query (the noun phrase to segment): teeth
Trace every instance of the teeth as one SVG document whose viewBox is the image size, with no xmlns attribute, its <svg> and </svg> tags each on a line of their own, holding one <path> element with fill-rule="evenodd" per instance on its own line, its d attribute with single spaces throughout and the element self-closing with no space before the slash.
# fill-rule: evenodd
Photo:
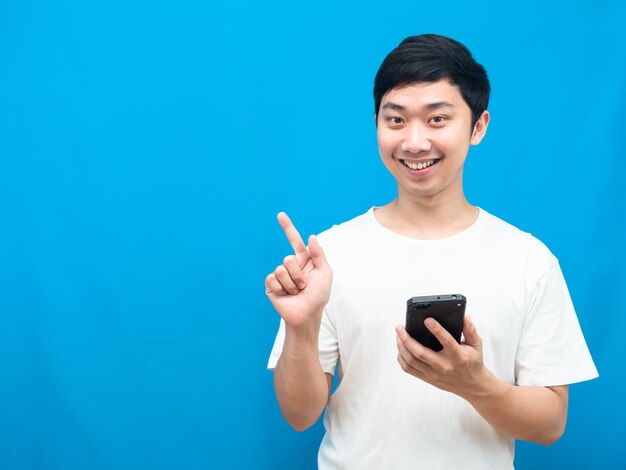
<svg viewBox="0 0 626 470">
<path fill-rule="evenodd" d="M 406 161 L 407 160 L 403 160 L 403 163 L 408 167 L 414 170 L 421 170 L 433 165 L 435 161 L 435 160 L 432 159 L 424 162 L 418 162 L 418 163 Z"/>
</svg>

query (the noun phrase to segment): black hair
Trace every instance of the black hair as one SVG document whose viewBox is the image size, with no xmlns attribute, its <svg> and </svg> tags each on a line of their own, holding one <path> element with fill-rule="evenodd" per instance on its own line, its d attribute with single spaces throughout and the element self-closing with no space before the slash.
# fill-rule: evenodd
<svg viewBox="0 0 626 470">
<path fill-rule="evenodd" d="M 454 85 L 458 86 L 464 100 L 468 105 L 472 114 L 472 128 L 482 114 L 487 108 L 490 91 L 490 84 L 485 68 L 474 60 L 470 52 L 464 45 L 457 41 L 444 36 L 431 34 L 407 37 L 394 50 L 389 53 L 382 63 L 375 77 L 374 90 L 375 114 L 377 119 L 382 98 L 387 92 L 393 89 L 421 82 L 433 82 L 446 78 Z"/>
</svg>

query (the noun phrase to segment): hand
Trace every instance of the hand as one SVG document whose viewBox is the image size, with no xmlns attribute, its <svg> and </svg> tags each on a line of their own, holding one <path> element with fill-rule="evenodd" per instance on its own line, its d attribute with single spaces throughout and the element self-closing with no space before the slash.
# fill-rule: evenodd
<svg viewBox="0 0 626 470">
<path fill-rule="evenodd" d="M 321 313 L 329 298 L 333 274 L 322 249 L 316 237 L 312 235 L 309 239 L 309 245 L 308 250 L 300 235 L 287 215 L 282 211 L 278 216 L 278 220 L 295 254 L 287 256 L 281 264 L 265 279 L 266 293 L 275 308 L 288 326 L 295 327 L 306 325 L 316 321 L 318 327 L 321 320 Z"/>
<path fill-rule="evenodd" d="M 442 351 L 436 352 L 424 346 L 408 335 L 404 327 L 400 326 L 396 327 L 398 354 L 398 361 L 404 371 L 436 387 L 456 394 L 465 398 L 479 394 L 484 386 L 489 373 L 484 366 L 482 351 L 482 342 L 470 317 L 465 316 L 463 330 L 464 340 L 460 345 L 434 318 L 427 318 L 424 323 L 427 328 L 440 342 L 443 346 Z"/>
</svg>

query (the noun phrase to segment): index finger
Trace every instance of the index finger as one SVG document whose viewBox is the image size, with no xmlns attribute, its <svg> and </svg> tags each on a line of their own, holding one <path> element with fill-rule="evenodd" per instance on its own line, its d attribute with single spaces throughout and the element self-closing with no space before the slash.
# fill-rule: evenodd
<svg viewBox="0 0 626 470">
<path fill-rule="evenodd" d="M 426 327 L 440 342 L 444 349 L 452 350 L 459 345 L 458 344 L 454 337 L 438 322 L 434 318 L 430 317 L 425 319 L 424 323 Z"/>
<path fill-rule="evenodd" d="M 301 264 L 308 258 L 308 252 L 304 243 L 299 233 L 288 216 L 285 212 L 280 212 L 277 217 L 279 223 L 296 255 Z"/>
</svg>

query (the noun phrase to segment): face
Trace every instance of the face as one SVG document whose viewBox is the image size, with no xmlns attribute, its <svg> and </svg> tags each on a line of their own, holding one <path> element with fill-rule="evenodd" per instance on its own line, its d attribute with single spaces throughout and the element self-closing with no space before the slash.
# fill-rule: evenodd
<svg viewBox="0 0 626 470">
<path fill-rule="evenodd" d="M 448 196 L 463 196 L 462 179 L 463 167 L 470 145 L 477 145 L 485 134 L 490 115 L 485 111 L 473 128 L 471 124 L 472 117 L 470 108 L 463 99 L 458 87 L 444 79 L 436 82 L 420 83 L 391 90 L 383 96 L 378 114 L 377 133 L 379 150 L 383 163 L 395 178 L 398 184 L 398 197 L 410 196 L 421 198 Z"/>
</svg>

